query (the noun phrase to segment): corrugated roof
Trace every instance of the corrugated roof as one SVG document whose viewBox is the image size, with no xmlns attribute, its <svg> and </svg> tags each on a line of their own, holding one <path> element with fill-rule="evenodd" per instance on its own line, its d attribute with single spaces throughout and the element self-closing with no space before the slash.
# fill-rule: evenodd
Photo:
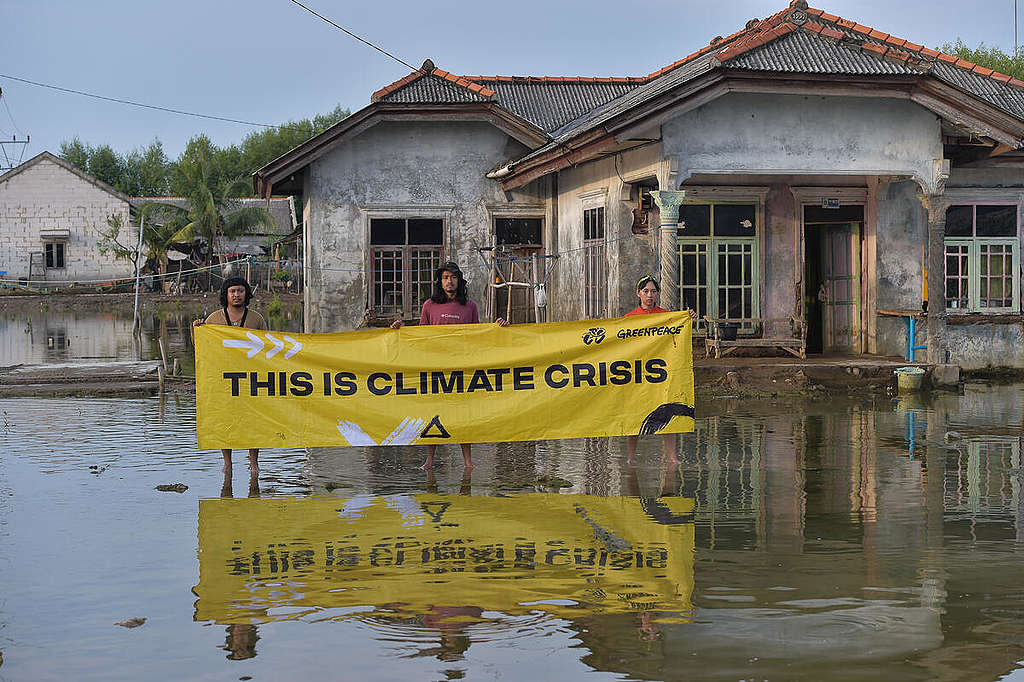
<svg viewBox="0 0 1024 682">
<path fill-rule="evenodd" d="M 960 89 L 970 93 L 1019 118 L 1024 119 L 1024 93 L 1019 89 L 998 81 L 957 67 L 942 61 L 938 61 L 932 66 L 931 73 L 938 78 Z"/>
<path fill-rule="evenodd" d="M 496 99 L 499 104 L 518 116 L 529 121 L 546 132 L 550 133 L 570 121 L 636 88 L 638 84 L 633 82 L 561 82 L 536 79 L 498 80 L 474 79 L 496 92 Z"/>
<path fill-rule="evenodd" d="M 399 103 L 458 103 L 488 101 L 490 99 L 465 87 L 460 86 L 431 74 L 422 76 L 403 86 L 382 96 L 379 101 Z"/>
<path fill-rule="evenodd" d="M 798 30 L 770 43 L 763 45 L 726 62 L 723 66 L 733 69 L 798 73 L 869 75 L 917 75 L 921 73 L 921 69 L 915 69 L 903 62 L 890 62 L 848 47 L 842 44 L 819 38 L 807 32 Z"/>
</svg>

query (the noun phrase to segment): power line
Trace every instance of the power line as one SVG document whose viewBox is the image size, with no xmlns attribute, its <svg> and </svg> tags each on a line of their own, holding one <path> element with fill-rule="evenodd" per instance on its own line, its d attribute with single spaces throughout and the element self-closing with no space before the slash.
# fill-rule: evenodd
<svg viewBox="0 0 1024 682">
<path fill-rule="evenodd" d="M 233 123 L 259 127 L 280 129 L 294 127 L 292 126 L 268 124 L 199 113 L 142 103 L 134 101 L 106 96 L 83 91 L 34 81 L 1 73 L 0 77 L 40 87 L 97 99 L 144 108 L 182 115 Z"/>
<path fill-rule="evenodd" d="M 420 69 L 411 65 L 405 61 L 361 37 L 336 23 L 307 6 L 297 0 L 289 0 L 322 20 L 377 51 L 398 62 L 414 71 L 418 71 Z"/>
</svg>

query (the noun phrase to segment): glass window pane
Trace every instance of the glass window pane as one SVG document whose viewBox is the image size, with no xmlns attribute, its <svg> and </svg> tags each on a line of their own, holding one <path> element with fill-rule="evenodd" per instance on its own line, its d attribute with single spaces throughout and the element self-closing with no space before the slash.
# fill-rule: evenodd
<svg viewBox="0 0 1024 682">
<path fill-rule="evenodd" d="M 679 215 L 679 222 L 678 233 L 680 237 L 706 236 L 710 234 L 711 220 L 711 208 L 709 205 L 691 204 L 685 204 L 680 206 Z"/>
<path fill-rule="evenodd" d="M 525 245 L 541 245 L 541 219 L 535 218 L 498 218 L 495 223 L 496 237 L 497 244 L 502 245 L 508 244 Z"/>
<path fill-rule="evenodd" d="M 742 236 L 748 237 L 755 235 L 756 205 L 751 205 L 716 204 L 714 208 L 714 234 L 721 237 Z"/>
<path fill-rule="evenodd" d="M 989 206 L 978 205 L 977 210 L 977 237 L 1012 237 L 1017 235 L 1017 205 Z"/>
<path fill-rule="evenodd" d="M 405 244 L 405 219 L 372 219 L 370 241 L 372 245 L 401 245 Z"/>
<path fill-rule="evenodd" d="M 410 219 L 408 222 L 408 243 L 420 245 L 434 244 L 439 245 L 443 243 L 443 220 L 439 219 Z"/>
<path fill-rule="evenodd" d="M 947 237 L 968 237 L 973 236 L 973 211 L 974 207 L 970 205 L 958 205 L 947 208 L 946 218 L 945 233 Z"/>
</svg>

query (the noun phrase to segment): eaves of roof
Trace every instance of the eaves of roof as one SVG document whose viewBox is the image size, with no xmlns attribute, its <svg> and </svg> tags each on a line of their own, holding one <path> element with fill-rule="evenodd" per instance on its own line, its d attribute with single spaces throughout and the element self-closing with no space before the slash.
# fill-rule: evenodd
<svg viewBox="0 0 1024 682">
<path fill-rule="evenodd" d="M 45 160 L 51 161 L 62 168 L 120 200 L 131 203 L 130 197 L 108 184 L 98 179 L 61 158 L 47 151 L 43 151 L 32 158 L 0 176 L 1 184 Z"/>
</svg>

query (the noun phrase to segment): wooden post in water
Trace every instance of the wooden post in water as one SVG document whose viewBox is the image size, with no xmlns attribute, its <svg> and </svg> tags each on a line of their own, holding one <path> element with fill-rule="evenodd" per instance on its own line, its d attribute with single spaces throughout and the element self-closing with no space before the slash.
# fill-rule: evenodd
<svg viewBox="0 0 1024 682">
<path fill-rule="evenodd" d="M 159 335 L 158 344 L 161 355 L 162 363 L 161 367 L 164 373 L 169 371 L 166 346 L 163 332 Z"/>
</svg>

